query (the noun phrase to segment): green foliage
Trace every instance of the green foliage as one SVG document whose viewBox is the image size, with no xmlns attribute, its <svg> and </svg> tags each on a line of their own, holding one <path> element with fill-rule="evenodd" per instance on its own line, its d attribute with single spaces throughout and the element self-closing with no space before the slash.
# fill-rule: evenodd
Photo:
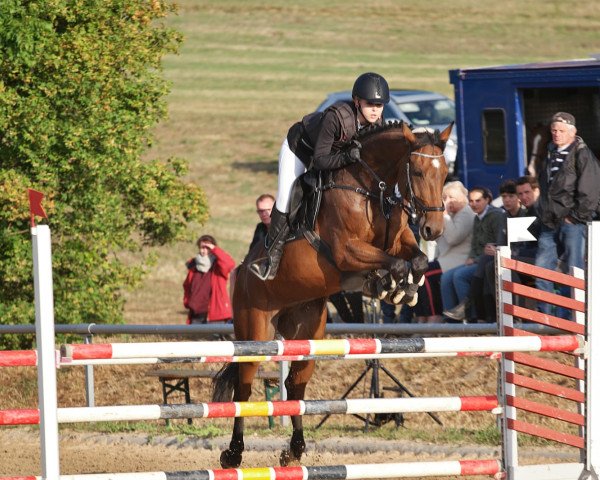
<svg viewBox="0 0 600 480">
<path fill-rule="evenodd" d="M 167 83 L 162 77 L 161 61 L 166 53 L 177 51 L 182 37 L 162 22 L 175 9 L 166 0 L 3 0 L 0 4 L 0 279 L 0 324 L 32 323 L 34 318 L 31 248 L 26 188 L 34 188 L 47 194 L 44 204 L 52 231 L 56 323 L 112 323 L 122 321 L 123 290 L 139 283 L 149 258 L 143 246 L 163 245 L 183 237 L 189 221 L 204 222 L 207 216 L 206 200 L 200 188 L 182 182 L 188 166 L 179 159 L 141 161 L 151 142 L 151 130 L 166 114 Z M 29 340 L 3 339 L 0 348 L 28 347 Z"/>
</svg>

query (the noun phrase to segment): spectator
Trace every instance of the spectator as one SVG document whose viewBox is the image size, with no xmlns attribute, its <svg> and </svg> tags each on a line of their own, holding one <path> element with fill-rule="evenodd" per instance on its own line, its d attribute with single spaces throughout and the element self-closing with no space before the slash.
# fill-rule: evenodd
<svg viewBox="0 0 600 480">
<path fill-rule="evenodd" d="M 464 320 L 471 315 L 469 296 L 472 279 L 477 272 L 478 277 L 482 279 L 485 263 L 490 260 L 485 258 L 484 249 L 487 243 L 496 243 L 503 218 L 502 210 L 491 205 L 492 195 L 488 188 L 482 187 L 474 187 L 469 192 L 469 205 L 475 214 L 469 254 L 464 264 L 443 273 L 441 281 L 442 297 L 444 310 L 443 315 L 453 320 Z"/>
<path fill-rule="evenodd" d="M 540 193 L 538 180 L 532 176 L 522 176 L 516 182 L 516 188 L 518 197 L 521 203 L 526 210 L 526 216 L 531 217 L 536 217 L 535 221 L 529 228 L 530 233 L 538 239 L 541 228 L 541 223 L 539 218 L 538 205 L 538 200 Z M 528 242 L 518 242 L 515 246 L 516 250 L 515 254 L 518 259 L 527 263 L 535 264 L 535 259 L 537 251 L 537 241 L 530 241 Z"/>
<path fill-rule="evenodd" d="M 229 321 L 232 316 L 231 302 L 227 290 L 227 282 L 230 273 L 235 266 L 235 262 L 229 254 L 217 246 L 215 238 L 210 235 L 202 235 L 197 242 L 199 253 L 188 261 L 186 265 L 188 272 L 183 285 L 184 291 L 183 304 L 188 310 L 187 324 L 198 324 L 216 321 Z"/>
<path fill-rule="evenodd" d="M 552 139 L 548 147 L 548 154 L 542 166 L 539 179 L 540 187 L 539 212 L 542 223 L 535 262 L 537 266 L 553 270 L 557 268 L 560 254 L 564 260 L 564 270 L 573 267 L 584 268 L 584 260 L 587 231 L 585 223 L 592 220 L 594 212 L 598 206 L 600 193 L 600 164 L 582 138 L 577 135 L 575 116 L 565 112 L 558 112 L 552 118 L 550 128 Z M 553 282 L 537 278 L 536 283 L 537 288 L 549 292 L 554 292 Z M 549 304 L 540 302 L 539 309 L 545 313 L 550 313 L 551 308 Z M 567 312 L 559 312 L 560 316 L 568 318 Z M 568 289 L 564 289 L 563 293 L 568 295 Z"/>
<path fill-rule="evenodd" d="M 500 186 L 499 190 L 502 202 L 504 214 L 502 221 L 502 227 L 500 228 L 496 242 L 487 244 L 484 249 L 484 255 L 480 261 L 480 269 L 474 276 L 475 281 L 471 281 L 471 286 L 470 297 L 474 305 L 475 315 L 476 319 L 488 323 L 492 323 L 497 321 L 495 296 L 496 286 L 496 281 L 494 260 L 497 245 L 507 245 L 507 218 L 525 217 L 528 211 L 521 204 L 517 194 L 516 182 L 513 180 L 506 180 Z"/>
<path fill-rule="evenodd" d="M 443 272 L 464 264 L 469 254 L 473 227 L 474 213 L 468 205 L 467 190 L 460 181 L 453 181 L 446 184 L 443 189 L 443 200 L 446 210 L 444 217 L 444 232 L 437 240 L 435 259 L 429 265 L 424 285 L 419 288 L 419 298 L 415 310 L 416 319 L 418 323 L 438 323 L 442 321 L 442 302 L 440 281 Z"/>
<path fill-rule="evenodd" d="M 265 239 L 267 235 L 268 228 L 271 222 L 271 214 L 275 199 L 273 195 L 266 193 L 259 196 L 256 200 L 256 211 L 261 221 L 256 226 L 253 237 L 249 247 L 248 254 L 255 245 L 260 243 L 264 244 Z"/>
</svg>

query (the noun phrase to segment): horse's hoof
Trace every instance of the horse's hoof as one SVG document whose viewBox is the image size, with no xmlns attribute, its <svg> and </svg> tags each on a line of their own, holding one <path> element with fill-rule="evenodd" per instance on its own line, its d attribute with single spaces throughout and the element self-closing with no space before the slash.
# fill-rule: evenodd
<svg viewBox="0 0 600 480">
<path fill-rule="evenodd" d="M 405 295 L 405 292 L 402 290 L 398 290 L 392 297 L 392 303 L 396 305 L 400 304 L 402 302 L 401 301 Z"/>
<path fill-rule="evenodd" d="M 383 290 L 378 286 L 377 291 L 378 289 L 378 294 L 377 296 L 379 300 L 381 300 L 385 299 L 388 294 L 388 292 L 387 290 Z"/>
<path fill-rule="evenodd" d="M 411 307 L 413 307 L 417 304 L 418 300 L 418 294 L 415 294 L 412 299 L 407 302 L 407 305 Z"/>
<path fill-rule="evenodd" d="M 424 285 L 425 281 L 425 275 L 422 275 L 418 283 L 419 288 L 420 287 Z"/>
<path fill-rule="evenodd" d="M 280 459 L 280 466 L 284 467 L 289 466 L 299 466 L 300 464 L 300 458 L 295 458 L 289 450 L 284 450 L 281 452 Z"/>
<path fill-rule="evenodd" d="M 240 466 L 242 459 L 241 453 L 237 453 L 230 450 L 226 450 L 221 453 L 220 457 L 220 461 L 221 467 L 225 469 L 228 468 L 237 468 Z"/>
</svg>

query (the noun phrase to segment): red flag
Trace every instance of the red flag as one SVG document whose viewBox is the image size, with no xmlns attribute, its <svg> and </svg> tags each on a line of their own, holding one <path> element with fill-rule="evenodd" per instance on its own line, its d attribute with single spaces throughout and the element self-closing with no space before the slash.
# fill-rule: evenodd
<svg viewBox="0 0 600 480">
<path fill-rule="evenodd" d="M 47 215 L 41 203 L 43 198 L 44 198 L 44 194 L 32 189 L 28 189 L 30 207 L 31 225 L 32 227 L 35 226 L 34 219 L 35 214 L 36 215 L 47 219 Z"/>
</svg>

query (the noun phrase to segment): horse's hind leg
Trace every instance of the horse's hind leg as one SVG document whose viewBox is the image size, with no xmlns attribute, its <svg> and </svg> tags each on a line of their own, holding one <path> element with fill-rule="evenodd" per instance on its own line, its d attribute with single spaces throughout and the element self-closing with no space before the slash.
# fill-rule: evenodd
<svg viewBox="0 0 600 480">
<path fill-rule="evenodd" d="M 234 420 L 234 426 L 229 448 L 221 453 L 220 460 L 222 468 L 236 468 L 240 466 L 244 449 L 243 433 L 244 427 L 244 418 L 237 416 Z M 237 402 L 243 402 L 248 401 L 251 393 L 252 381 L 259 366 L 258 362 L 242 363 L 237 364 L 239 369 L 239 380 L 234 389 L 234 395 L 233 400 Z"/>
<path fill-rule="evenodd" d="M 285 338 L 304 339 L 323 339 L 326 321 L 326 311 L 325 307 L 326 299 L 320 299 L 299 306 L 287 312 L 284 318 L 280 318 L 280 330 Z M 306 387 L 313 373 L 315 366 L 315 360 L 292 362 L 289 374 L 285 382 L 289 400 L 300 400 L 304 399 Z M 298 465 L 306 447 L 303 432 L 303 425 L 302 416 L 291 416 L 293 430 L 292 437 L 290 441 L 289 450 L 282 451 L 280 458 L 280 466 L 286 466 L 293 463 Z"/>
</svg>

